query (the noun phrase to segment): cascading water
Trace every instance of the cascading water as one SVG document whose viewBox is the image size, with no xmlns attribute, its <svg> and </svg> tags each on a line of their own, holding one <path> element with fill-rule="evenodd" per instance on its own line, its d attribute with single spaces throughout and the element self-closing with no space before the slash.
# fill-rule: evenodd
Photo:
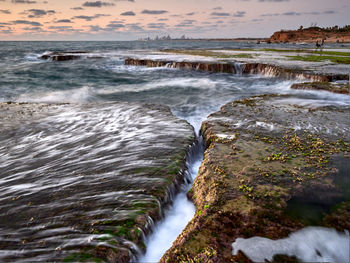
<svg viewBox="0 0 350 263">
<path fill-rule="evenodd" d="M 233 65 L 235 69 L 236 75 L 237 75 L 241 76 L 243 73 L 245 67 L 245 63 L 235 62 L 234 61 Z"/>
<path fill-rule="evenodd" d="M 187 155 L 186 162 L 187 169 L 185 172 L 185 183 L 181 186 L 181 190 L 175 197 L 172 204 L 165 212 L 165 218 L 155 226 L 153 233 L 147 238 L 146 243 L 147 250 L 145 255 L 142 255 L 138 261 L 140 263 L 145 263 L 158 262 L 166 251 L 170 248 L 172 244 L 195 214 L 195 208 L 193 203 L 187 199 L 187 195 L 197 174 L 203 158 L 204 148 L 203 140 L 201 136 L 199 136 L 194 144 L 190 149 Z"/>
</svg>

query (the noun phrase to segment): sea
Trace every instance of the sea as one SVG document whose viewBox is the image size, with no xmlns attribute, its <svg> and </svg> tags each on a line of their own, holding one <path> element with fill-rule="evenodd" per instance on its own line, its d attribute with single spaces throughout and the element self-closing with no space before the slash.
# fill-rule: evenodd
<svg viewBox="0 0 350 263">
<path fill-rule="evenodd" d="M 107 168 L 104 178 L 109 178 L 127 166 L 138 166 L 143 149 L 153 146 L 144 142 L 143 132 L 153 120 L 145 120 L 139 132 L 124 128 L 139 121 L 135 116 L 139 116 L 137 105 L 146 104 L 158 104 L 168 106 L 174 116 L 188 122 L 194 129 L 199 144 L 201 123 L 211 114 L 230 101 L 262 94 L 288 94 L 292 96 L 290 103 L 304 105 L 350 107 L 350 96 L 320 91 L 291 90 L 290 86 L 299 80 L 287 80 L 268 76 L 212 73 L 163 67 L 151 68 L 124 65 L 124 60 L 131 57 L 142 58 L 173 59 L 171 55 L 158 52 L 165 49 L 202 49 L 279 48 L 300 48 L 300 45 L 286 44 L 262 44 L 228 41 L 175 41 L 80 42 L 0 42 L 0 102 L 37 103 L 46 103 L 54 105 L 68 105 L 63 112 L 59 108 L 57 114 L 36 125 L 25 125 L 10 134 L 0 125 L 0 212 L 0 261 L 17 262 L 46 262 L 55 261 L 55 255 L 66 248 L 89 244 L 94 237 L 91 233 L 82 233 L 70 226 L 50 221 L 56 228 L 49 228 L 44 224 L 29 228 L 25 221 L 35 221 L 35 216 L 25 214 L 31 202 L 47 198 L 49 193 L 65 188 L 67 194 L 79 186 L 79 191 L 68 198 L 61 196 L 53 202 L 40 202 L 35 211 L 44 211 L 48 218 L 58 215 L 49 213 L 58 207 L 61 214 L 70 206 L 67 202 L 77 203 L 96 198 L 94 205 L 88 212 L 97 213 L 103 209 L 106 202 L 123 199 L 125 203 L 129 202 L 150 200 L 150 196 L 145 196 L 116 185 L 114 189 L 108 188 L 103 197 L 100 192 L 98 197 L 92 185 L 97 184 L 96 178 L 91 178 L 85 175 Z M 157 262 L 195 213 L 194 205 L 186 199 L 186 193 L 195 177 L 203 157 L 204 147 L 197 145 L 195 156 L 188 161 L 189 181 L 178 195 L 172 197 L 172 205 L 165 208 L 163 219 L 158 222 L 150 222 L 154 233 L 143 236 L 145 247 L 141 248 L 127 239 L 123 241 L 134 261 L 145 262 Z M 85 58 L 71 61 L 57 62 L 41 59 L 42 55 L 52 52 L 74 52 L 83 52 Z M 117 156 L 103 153 L 107 147 L 127 147 L 128 153 L 118 152 L 118 165 L 110 166 Z M 171 132 L 159 126 L 164 136 L 172 136 Z M 144 178 L 130 178 L 137 183 L 143 183 Z M 110 131 L 120 131 L 117 136 Z M 314 46 L 305 44 L 306 49 Z M 191 59 L 184 55 L 182 59 Z M 119 104 L 113 109 L 113 103 Z M 33 241 L 35 246 L 28 245 Z M 23 196 L 25 201 L 19 202 Z"/>
</svg>

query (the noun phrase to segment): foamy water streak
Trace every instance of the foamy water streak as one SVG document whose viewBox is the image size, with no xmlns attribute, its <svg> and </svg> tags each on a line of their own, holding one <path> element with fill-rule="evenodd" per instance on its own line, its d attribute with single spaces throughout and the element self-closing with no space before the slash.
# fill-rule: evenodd
<svg viewBox="0 0 350 263">
<path fill-rule="evenodd" d="M 197 175 L 200 166 L 203 159 L 203 154 L 204 150 L 203 139 L 200 137 L 189 153 L 187 159 L 188 160 L 187 165 L 188 169 L 186 172 L 186 176 L 188 180 L 182 187 L 180 193 L 175 198 L 172 205 L 166 210 L 164 220 L 155 225 L 154 232 L 146 239 L 146 248 L 147 246 L 146 254 L 141 257 L 138 261 L 140 263 L 149 263 L 158 262 L 164 254 L 171 246 L 172 244 L 195 214 L 195 207 L 193 203 L 189 201 L 186 194 L 191 187 L 193 181 Z"/>
</svg>

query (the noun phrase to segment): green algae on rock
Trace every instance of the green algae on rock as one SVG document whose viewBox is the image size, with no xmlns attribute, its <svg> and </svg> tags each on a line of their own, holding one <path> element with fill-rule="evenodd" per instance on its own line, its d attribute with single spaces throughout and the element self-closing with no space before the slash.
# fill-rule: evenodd
<svg viewBox="0 0 350 263">
<path fill-rule="evenodd" d="M 1 103 L 0 152 L 2 159 L 2 197 L 0 203 L 0 226 L 1 232 L 0 249 L 8 251 L 0 256 L 0 261 L 10 261 L 23 260 L 33 262 L 54 261 L 77 262 L 128 262 L 137 254 L 139 249 L 144 250 L 144 235 L 152 231 L 153 221 L 161 219 L 163 208 L 171 202 L 171 197 L 184 180 L 185 155 L 194 138 L 193 128 L 185 121 L 176 118 L 166 106 L 130 103 L 44 104 Z"/>
<path fill-rule="evenodd" d="M 293 216 L 288 212 L 290 200 L 296 199 L 309 203 L 309 210 L 315 209 L 314 204 L 327 206 L 331 209 L 315 221 L 317 225 L 331 227 L 343 231 L 348 224 L 337 222 L 346 222 L 348 218 L 347 205 L 335 210 L 339 202 L 349 202 L 347 192 L 338 185 L 337 180 L 339 165 L 334 159 L 341 156 L 345 162 L 349 162 L 350 146 L 350 108 L 340 109 L 333 107 L 307 107 L 298 105 L 296 100 L 292 106 L 293 97 L 288 96 L 266 95 L 229 103 L 222 107 L 220 111 L 210 115 L 202 126 L 202 133 L 207 145 L 203 163 L 191 191 L 191 196 L 197 208 L 196 215 L 160 262 L 241 262 L 251 262 L 241 253 L 232 257 L 231 245 L 237 237 L 246 238 L 260 236 L 276 240 L 286 237 L 291 233 L 311 224 L 296 212 Z"/>
</svg>

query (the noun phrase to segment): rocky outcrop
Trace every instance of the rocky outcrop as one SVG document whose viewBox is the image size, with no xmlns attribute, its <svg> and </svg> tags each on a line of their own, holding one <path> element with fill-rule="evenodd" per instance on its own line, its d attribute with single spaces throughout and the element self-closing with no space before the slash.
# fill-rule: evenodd
<svg viewBox="0 0 350 263">
<path fill-rule="evenodd" d="M 45 54 L 40 57 L 42 59 L 56 61 L 63 61 L 76 60 L 82 58 L 82 55 L 80 55 L 86 52 L 82 52 L 78 51 L 76 52 L 53 52 Z"/>
<path fill-rule="evenodd" d="M 165 61 L 145 59 L 139 59 L 129 58 L 125 60 L 125 65 L 139 66 L 154 67 L 165 67 L 182 69 L 197 70 L 216 73 L 246 74 L 261 74 L 273 77 L 279 77 L 287 79 L 291 79 L 308 80 L 322 82 L 347 79 L 349 77 L 346 75 L 340 75 L 332 74 L 326 75 L 316 74 L 299 70 L 285 68 L 277 66 L 260 63 L 247 63 L 236 65 L 234 63 L 224 62 L 192 62 L 188 61 L 184 62 L 169 61 Z"/>
<path fill-rule="evenodd" d="M 0 262 L 24 261 L 29 262 L 115 262 L 126 263 L 145 248 L 143 242 L 144 236 L 152 231 L 154 222 L 162 217 L 164 207 L 168 205 L 179 187 L 184 181 L 185 155 L 194 139 L 194 130 L 188 123 L 173 116 L 168 107 L 157 105 L 142 105 L 131 103 L 97 103 L 77 105 L 65 104 L 44 104 L 12 103 L 0 103 L 0 153 L 1 157 L 0 230 Z"/>
<path fill-rule="evenodd" d="M 330 214 L 331 208 L 343 201 L 349 205 L 349 190 L 342 187 L 350 157 L 350 109 L 340 110 L 331 107 L 314 109 L 288 104 L 289 96 L 280 96 L 268 95 L 228 103 L 217 112 L 209 116 L 202 126 L 202 133 L 207 145 L 203 162 L 190 194 L 197 208 L 196 215 L 162 258 L 161 262 L 251 262 L 242 252 L 233 257 L 231 244 L 239 237 L 244 238 L 259 236 L 276 240 L 286 237 L 291 233 L 310 224 L 331 227 L 343 231 L 348 228 L 347 219 L 349 211 L 346 205 Z M 296 262 L 296 259 L 280 256 L 284 260 L 275 262 Z"/>
<path fill-rule="evenodd" d="M 63 52 L 53 52 L 47 53 L 39 57 L 42 59 L 53 61 L 65 61 L 76 60 L 84 58 L 89 59 L 99 59 L 104 58 L 99 55 L 95 54 L 92 54 L 86 51 L 67 51 Z"/>
</svg>

